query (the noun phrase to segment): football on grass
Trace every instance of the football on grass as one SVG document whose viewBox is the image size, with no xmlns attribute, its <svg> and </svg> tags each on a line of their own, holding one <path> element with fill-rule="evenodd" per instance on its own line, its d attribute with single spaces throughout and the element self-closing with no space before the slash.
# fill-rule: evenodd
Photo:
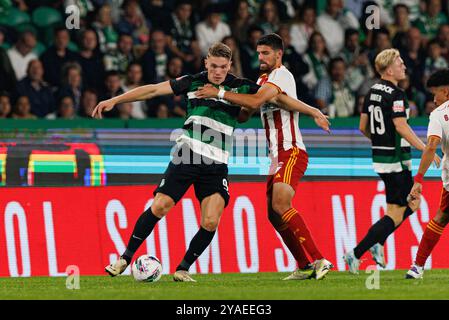
<svg viewBox="0 0 449 320">
<path fill-rule="evenodd" d="M 149 282 L 153 282 L 157 281 L 161 278 L 162 270 L 162 266 L 158 258 L 148 255 L 142 255 L 136 259 L 132 265 L 132 274 L 135 280 L 138 281 Z"/>
</svg>

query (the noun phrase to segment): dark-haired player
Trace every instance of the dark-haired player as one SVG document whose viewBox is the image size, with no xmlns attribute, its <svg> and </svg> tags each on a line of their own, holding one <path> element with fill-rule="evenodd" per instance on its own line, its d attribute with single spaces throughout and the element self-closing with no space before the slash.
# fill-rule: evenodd
<svg viewBox="0 0 449 320">
<path fill-rule="evenodd" d="M 201 207 L 201 227 L 191 241 L 183 259 L 177 267 L 174 277 L 174 281 L 194 281 L 188 271 L 190 267 L 210 244 L 216 231 L 223 211 L 229 200 L 228 179 L 228 168 L 227 164 L 230 153 L 231 139 L 237 120 L 241 120 L 248 116 L 247 111 L 221 97 L 217 99 L 206 99 L 196 95 L 197 88 L 209 84 L 218 87 L 222 90 L 230 90 L 246 93 L 256 92 L 260 87 L 249 80 L 238 78 L 228 73 L 232 62 L 232 53 L 229 47 L 220 42 L 210 47 L 205 64 L 207 71 L 152 85 L 141 86 L 116 97 L 100 102 L 93 112 L 93 116 L 101 117 L 102 112 L 111 110 L 117 104 L 139 100 L 147 100 L 161 95 L 184 94 L 188 96 L 188 109 L 183 128 L 184 132 L 177 140 L 177 150 L 158 187 L 154 192 L 155 196 L 152 206 L 141 215 L 136 223 L 126 249 L 119 259 L 105 268 L 112 277 L 121 274 L 130 263 L 136 251 L 150 234 L 159 220 L 165 216 L 182 197 L 189 187 L 193 184 Z M 301 102 L 280 94 L 279 99 L 292 108 L 302 110 Z M 328 126 L 327 120 L 321 113 L 316 115 L 324 126 Z M 259 106 L 250 106 L 254 109 Z"/>
<path fill-rule="evenodd" d="M 296 85 L 293 75 L 282 63 L 282 59 L 284 47 L 282 39 L 276 34 L 269 34 L 260 38 L 257 43 L 261 75 L 257 83 L 262 87 L 254 94 L 246 94 L 230 92 L 220 92 L 210 86 L 201 89 L 196 93 L 201 97 L 223 97 L 233 103 L 249 108 L 263 105 L 261 109 L 262 122 L 266 132 L 266 137 L 269 144 L 270 156 L 272 161 L 267 183 L 267 195 L 268 217 L 272 225 L 279 233 L 298 263 L 298 269 L 284 280 L 302 280 L 311 278 L 322 279 L 333 266 L 319 251 L 309 230 L 304 220 L 297 210 L 291 205 L 297 185 L 307 168 L 308 162 L 308 157 L 298 125 L 299 117 L 299 112 L 285 110 L 282 103 L 272 103 L 271 99 L 281 93 L 296 99 Z M 304 110 L 300 113 L 307 113 L 322 122 L 317 125 L 322 126 L 328 121 L 320 116 L 321 112 L 317 109 L 304 104 Z M 304 248 L 313 260 L 312 265 L 305 254 Z"/>
<path fill-rule="evenodd" d="M 363 110 L 360 119 L 360 131 L 371 140 L 372 146 L 373 167 L 385 184 L 387 211 L 385 215 L 371 227 L 366 235 L 353 250 L 344 254 L 344 259 L 348 266 L 351 273 L 358 274 L 360 259 L 365 252 L 370 250 L 374 260 L 379 265 L 385 268 L 384 244 L 388 236 L 409 216 L 419 208 L 419 198 L 409 202 L 407 198 L 413 184 L 411 172 L 411 144 L 420 151 L 424 151 L 425 145 L 416 135 L 408 124 L 409 108 L 405 93 L 397 86 L 399 81 L 405 78 L 405 72 L 406 68 L 397 49 L 385 49 L 376 56 L 375 63 L 376 69 L 381 76 L 381 80 L 372 86 L 365 98 Z M 435 154 L 435 162 L 439 164 L 440 158 Z"/>
<path fill-rule="evenodd" d="M 435 157 L 438 146 L 441 142 L 444 155 L 442 162 L 442 177 L 443 185 L 441 195 L 439 208 L 434 218 L 428 223 L 420 242 L 415 261 L 405 276 L 409 279 L 419 279 L 423 277 L 424 267 L 426 261 L 435 246 L 438 242 L 443 231 L 449 220 L 449 162 L 447 158 L 449 151 L 449 70 L 445 69 L 436 72 L 430 76 L 427 82 L 427 87 L 434 96 L 434 102 L 438 107 L 430 114 L 427 135 L 428 140 L 424 151 L 422 155 L 418 171 L 414 179 L 414 184 L 410 193 L 412 198 L 419 198 L 422 191 L 422 186 L 423 178 Z"/>
</svg>

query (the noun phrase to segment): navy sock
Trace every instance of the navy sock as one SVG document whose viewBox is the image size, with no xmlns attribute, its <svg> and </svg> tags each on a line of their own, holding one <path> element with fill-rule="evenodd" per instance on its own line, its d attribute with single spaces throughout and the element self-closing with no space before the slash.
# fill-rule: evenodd
<svg viewBox="0 0 449 320">
<path fill-rule="evenodd" d="M 209 231 L 201 227 L 192 239 L 189 245 L 189 247 L 182 261 L 176 269 L 176 271 L 183 270 L 188 271 L 190 267 L 198 258 L 209 245 L 211 242 L 215 234 L 215 231 Z"/>
<path fill-rule="evenodd" d="M 364 238 L 354 249 L 354 254 L 357 259 L 360 259 L 361 256 L 375 244 L 381 241 L 385 241 L 388 236 L 395 230 L 395 225 L 393 220 L 389 216 L 385 216 L 377 222 L 370 228 L 368 232 Z"/>
</svg>

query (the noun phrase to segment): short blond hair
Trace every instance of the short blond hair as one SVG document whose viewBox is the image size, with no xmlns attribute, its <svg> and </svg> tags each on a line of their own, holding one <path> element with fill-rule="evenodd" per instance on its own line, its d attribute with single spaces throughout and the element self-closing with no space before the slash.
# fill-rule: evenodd
<svg viewBox="0 0 449 320">
<path fill-rule="evenodd" d="M 219 57 L 223 57 L 229 60 L 232 60 L 232 51 L 228 46 L 223 43 L 219 42 L 221 43 L 216 43 L 211 46 L 208 51 L 208 56 Z"/>
<path fill-rule="evenodd" d="M 383 74 L 388 67 L 393 64 L 396 58 L 400 57 L 400 52 L 396 49 L 385 49 L 378 54 L 375 59 L 375 66 L 376 70 L 379 74 Z"/>
</svg>

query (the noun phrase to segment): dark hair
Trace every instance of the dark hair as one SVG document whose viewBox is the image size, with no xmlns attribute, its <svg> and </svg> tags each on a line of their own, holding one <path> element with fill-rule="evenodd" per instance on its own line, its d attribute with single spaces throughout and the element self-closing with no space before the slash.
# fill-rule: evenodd
<svg viewBox="0 0 449 320">
<path fill-rule="evenodd" d="M 247 31 L 247 37 L 249 38 L 252 33 L 256 31 L 262 33 L 263 35 L 264 31 L 261 27 L 257 26 L 259 25 L 254 25 L 254 24 L 250 26 Z"/>
<path fill-rule="evenodd" d="M 427 82 L 427 87 L 429 88 L 434 87 L 445 86 L 449 86 L 449 69 L 443 69 L 437 71 L 430 76 Z"/>
<path fill-rule="evenodd" d="M 429 49 L 431 45 L 437 44 L 436 45 L 440 46 L 440 41 L 439 43 L 438 39 L 434 38 L 435 39 L 431 39 L 427 44 L 427 49 Z"/>
<path fill-rule="evenodd" d="M 355 34 L 359 35 L 359 31 L 353 28 L 349 28 L 345 30 L 345 40 L 346 40 L 351 36 Z"/>
<path fill-rule="evenodd" d="M 329 61 L 328 67 L 329 73 L 330 73 L 335 64 L 339 63 L 340 62 L 344 63 L 346 67 L 346 63 L 345 61 L 342 57 L 338 56 L 333 58 Z"/>
<path fill-rule="evenodd" d="M 274 50 L 284 50 L 284 46 L 282 38 L 277 34 L 273 33 L 262 36 L 259 40 L 258 39 L 257 45 L 265 45 L 270 47 Z"/>
<path fill-rule="evenodd" d="M 397 10 L 400 8 L 405 8 L 409 14 L 410 10 L 408 6 L 402 3 L 399 3 L 393 6 L 393 11 L 396 15 Z"/>
<path fill-rule="evenodd" d="M 106 80 L 107 79 L 112 76 L 115 76 L 120 77 L 120 75 L 121 75 L 119 71 L 115 70 L 110 70 L 106 72 L 105 75 L 104 79 Z"/>
</svg>

